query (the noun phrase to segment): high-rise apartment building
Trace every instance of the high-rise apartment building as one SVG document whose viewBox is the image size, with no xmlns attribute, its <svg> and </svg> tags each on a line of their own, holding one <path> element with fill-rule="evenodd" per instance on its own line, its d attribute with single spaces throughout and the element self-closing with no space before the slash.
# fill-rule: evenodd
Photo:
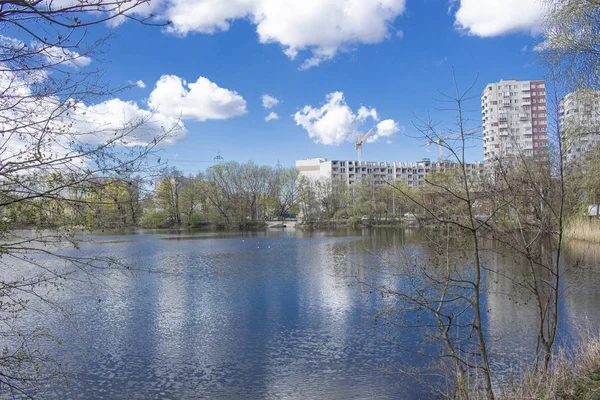
<svg viewBox="0 0 600 400">
<path fill-rule="evenodd" d="M 583 159 L 593 147 L 600 144 L 600 92 L 589 89 L 590 90 L 582 90 L 568 94 L 560 102 L 560 113 L 559 126 L 561 134 L 561 139 L 563 143 L 564 159 L 567 163 Z"/>
<path fill-rule="evenodd" d="M 523 155 L 541 159 L 547 157 L 548 149 L 545 82 L 541 80 L 531 81 L 521 81 L 514 79 L 488 84 L 481 95 L 484 156 L 484 163 L 491 166 L 495 160 L 508 160 Z"/>
</svg>

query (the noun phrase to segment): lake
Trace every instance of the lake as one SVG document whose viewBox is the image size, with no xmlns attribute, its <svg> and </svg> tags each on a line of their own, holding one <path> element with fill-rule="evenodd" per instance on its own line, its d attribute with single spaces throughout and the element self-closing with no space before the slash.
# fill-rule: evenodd
<svg viewBox="0 0 600 400">
<path fill-rule="evenodd" d="M 422 366 L 424 361 L 410 348 L 424 339 L 417 333 L 404 332 L 391 343 L 389 328 L 377 325 L 372 316 L 390 300 L 363 290 L 356 282 L 387 268 L 393 268 L 403 243 L 419 252 L 423 245 L 419 230 L 349 230 L 314 232 L 290 229 L 272 229 L 264 232 L 230 233 L 141 231 L 129 234 L 92 236 L 77 253 L 108 255 L 128 261 L 139 272 L 110 272 L 90 281 L 86 277 L 67 283 L 65 289 L 52 296 L 58 307 L 28 316 L 28 323 L 46 327 L 65 342 L 52 350 L 72 378 L 70 385 L 48 388 L 41 393 L 45 398 L 118 399 L 404 399 L 431 398 L 428 376 L 422 376 L 423 384 L 397 371 Z M 535 321 L 532 317 L 533 305 L 509 278 L 486 281 L 486 328 L 490 332 L 495 364 L 508 374 L 523 368 L 535 342 Z M 598 326 L 600 305 L 599 248 L 575 243 L 567 247 L 567 259 L 572 253 L 585 259 L 589 267 L 564 278 L 569 289 L 561 305 L 561 339 L 573 337 L 584 324 Z M 487 261 L 492 268 L 505 268 L 508 274 L 518 273 L 518 265 L 498 256 Z"/>
</svg>

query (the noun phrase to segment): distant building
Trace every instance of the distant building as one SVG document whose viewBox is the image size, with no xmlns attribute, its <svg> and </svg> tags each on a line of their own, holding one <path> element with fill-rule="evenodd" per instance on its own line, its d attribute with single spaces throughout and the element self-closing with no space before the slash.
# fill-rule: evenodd
<svg viewBox="0 0 600 400">
<path fill-rule="evenodd" d="M 564 156 L 564 160 L 568 163 L 583 159 L 594 146 L 600 144 L 600 92 L 589 89 L 590 90 L 582 90 L 568 94 L 560 102 L 559 127 L 563 144 Z"/>
<path fill-rule="evenodd" d="M 410 187 L 419 187 L 423 185 L 427 175 L 433 172 L 450 171 L 458 168 L 458 164 L 449 162 L 436 162 L 426 159 L 416 162 L 396 162 L 392 163 L 384 162 L 354 161 L 328 160 L 324 158 L 310 158 L 296 161 L 296 169 L 304 176 L 312 180 L 321 179 L 330 179 L 344 182 L 349 185 L 358 184 L 367 179 L 371 180 L 376 187 L 387 182 L 391 183 L 398 180 Z M 471 177 L 481 177 L 484 171 L 482 163 L 465 164 Z"/>
<path fill-rule="evenodd" d="M 530 156 L 536 159 L 547 158 L 548 151 L 546 101 L 545 82 L 541 80 L 529 81 L 521 81 L 515 80 L 502 80 L 497 83 L 491 83 L 486 86 L 481 96 L 484 156 L 485 165 L 493 165 L 493 161 L 510 159 L 520 155 Z"/>
</svg>

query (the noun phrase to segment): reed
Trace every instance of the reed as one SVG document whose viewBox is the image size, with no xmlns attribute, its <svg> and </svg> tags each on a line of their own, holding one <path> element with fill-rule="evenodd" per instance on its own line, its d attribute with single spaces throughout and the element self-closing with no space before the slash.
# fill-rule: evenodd
<svg viewBox="0 0 600 400">
<path fill-rule="evenodd" d="M 577 347 L 571 351 L 561 350 L 555 355 L 550 370 L 546 372 L 532 372 L 526 373 L 522 380 L 515 383 L 497 398 L 501 400 L 516 399 L 558 399 L 581 400 L 596 399 L 600 398 L 600 336 L 597 332 L 593 334 L 588 329 L 581 334 L 581 339 Z"/>
<path fill-rule="evenodd" d="M 565 233 L 567 238 L 586 241 L 596 243 L 600 243 L 600 220 L 594 219 L 589 219 L 577 218 L 569 221 L 566 227 Z"/>
</svg>

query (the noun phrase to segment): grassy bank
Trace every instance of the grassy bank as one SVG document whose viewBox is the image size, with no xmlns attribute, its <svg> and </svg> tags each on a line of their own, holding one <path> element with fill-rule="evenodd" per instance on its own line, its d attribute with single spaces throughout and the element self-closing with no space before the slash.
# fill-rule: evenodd
<svg viewBox="0 0 600 400">
<path fill-rule="evenodd" d="M 569 354 L 563 351 L 556 356 L 549 373 L 534 373 L 526 374 L 523 380 L 513 386 L 498 398 L 502 400 L 515 399 L 541 399 L 586 400 L 600 400 L 600 335 L 596 334 L 584 333 L 581 338 L 579 346 Z"/>
<path fill-rule="evenodd" d="M 600 220 L 594 219 L 589 219 L 577 218 L 569 221 L 566 228 L 566 236 L 571 239 L 582 240 L 594 243 L 600 243 Z"/>
</svg>

